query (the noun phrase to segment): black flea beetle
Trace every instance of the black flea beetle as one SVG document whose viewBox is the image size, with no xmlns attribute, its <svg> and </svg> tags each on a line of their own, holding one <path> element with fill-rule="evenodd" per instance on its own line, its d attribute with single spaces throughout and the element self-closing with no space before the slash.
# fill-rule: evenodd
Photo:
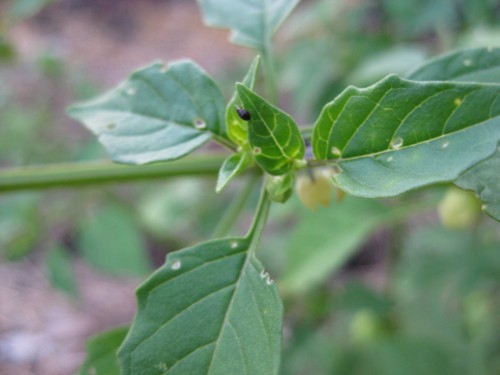
<svg viewBox="0 0 500 375">
<path fill-rule="evenodd" d="M 242 108 L 238 107 L 236 107 L 236 110 L 240 118 L 244 120 L 244 121 L 248 121 L 252 118 L 251 117 L 250 113 L 246 110 Z"/>
</svg>

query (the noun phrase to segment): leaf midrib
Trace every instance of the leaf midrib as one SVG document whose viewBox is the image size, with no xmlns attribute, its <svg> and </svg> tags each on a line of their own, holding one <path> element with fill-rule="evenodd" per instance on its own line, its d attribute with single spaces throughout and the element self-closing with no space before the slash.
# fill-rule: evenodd
<svg viewBox="0 0 500 375">
<path fill-rule="evenodd" d="M 436 141 L 449 136 L 454 135 L 463 131 L 467 131 L 477 126 L 481 126 L 485 123 L 495 119 L 500 118 L 500 114 L 499 116 L 492 117 L 486 120 L 458 130 L 453 132 L 447 133 L 437 137 L 423 141 L 411 144 L 407 146 L 403 146 L 397 149 L 390 149 L 390 148 L 377 152 L 369 153 L 361 155 L 353 156 L 353 157 L 330 159 L 319 159 L 322 160 L 326 160 L 338 162 L 342 162 L 351 161 L 359 159 L 381 155 L 388 152 L 395 152 L 414 147 L 424 144 Z"/>
<path fill-rule="evenodd" d="M 322 137 L 318 137 L 326 143 L 325 152 L 325 160 L 346 161 L 379 155 L 389 152 L 398 151 L 438 140 L 442 138 L 456 134 L 463 131 L 467 131 L 499 117 L 500 115 L 493 116 L 485 120 L 475 124 L 470 125 L 452 132 L 444 133 L 444 131 L 453 113 L 457 111 L 459 107 L 455 108 L 447 119 L 442 128 L 443 132 L 441 136 L 430 138 L 424 141 L 417 142 L 407 146 L 403 146 L 397 150 L 388 148 L 382 151 L 376 152 L 344 158 L 327 159 L 328 151 L 331 144 L 330 140 L 338 118 L 348 105 L 349 101 L 354 97 L 359 96 L 360 95 L 352 95 L 345 103 L 335 120 L 332 119 L 329 110 L 327 114 L 334 123 L 331 128 L 326 139 Z M 360 96 L 372 101 L 375 104 L 373 108 L 356 129 L 344 146 L 342 151 L 346 149 L 353 138 L 369 117 L 377 107 L 380 107 L 380 101 L 386 97 L 388 93 L 394 90 L 394 88 L 389 88 L 378 101 L 373 101 L 368 97 Z M 400 122 L 398 126 L 393 132 L 392 137 L 393 138 L 404 122 L 422 103 L 446 91 L 454 89 L 452 88 L 448 88 L 423 99 L 421 103 L 413 108 L 405 116 Z M 491 115 L 491 109 L 499 97 L 497 96 L 491 103 L 489 111 L 490 117 Z M 468 96 L 481 89 L 479 86 L 478 88 L 467 93 L 463 100 Z"/>
<path fill-rule="evenodd" d="M 283 157 L 289 161 L 294 160 L 289 157 L 281 145 L 276 138 L 274 133 L 268 126 L 266 122 L 260 113 L 254 102 L 251 97 L 244 92 L 242 92 L 246 97 L 246 98 L 252 106 L 254 111 L 258 116 L 260 120 L 271 137 L 275 145 L 276 145 Z M 271 159 L 280 159 L 264 153 L 259 154 Z M 273 112 L 274 122 L 276 125 L 276 114 Z M 289 127 L 288 118 L 287 120 L 287 127 Z M 289 141 L 292 136 L 291 133 L 288 140 Z"/>
<path fill-rule="evenodd" d="M 229 304 L 227 309 L 216 340 L 215 341 L 215 347 L 211 357 L 209 366 L 207 371 L 207 375 L 210 375 L 212 368 L 213 362 L 216 355 L 217 349 L 219 348 L 219 344 L 221 337 L 223 331 L 225 326 L 229 321 L 229 316 L 232 309 L 235 298 L 235 295 L 238 290 L 239 286 L 241 282 L 244 271 L 248 264 L 250 260 L 250 252 L 248 247 L 247 249 L 247 253 L 243 264 L 237 281 L 234 285 L 235 285 L 233 292 L 231 295 Z"/>
</svg>

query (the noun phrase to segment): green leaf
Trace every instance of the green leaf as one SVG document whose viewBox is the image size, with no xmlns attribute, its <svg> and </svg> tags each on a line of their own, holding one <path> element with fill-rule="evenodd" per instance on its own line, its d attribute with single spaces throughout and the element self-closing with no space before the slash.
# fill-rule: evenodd
<svg viewBox="0 0 500 375">
<path fill-rule="evenodd" d="M 201 9 L 205 23 L 210 26 L 226 28 L 231 29 L 231 36 L 230 38 L 233 43 L 260 50 L 264 50 L 271 41 L 274 34 L 285 19 L 292 10 L 298 4 L 299 0 L 274 0 L 271 2 L 267 0 L 256 0 L 252 1 L 242 0 L 197 0 Z"/>
<path fill-rule="evenodd" d="M 252 163 L 252 159 L 250 155 L 245 152 L 233 154 L 228 157 L 224 162 L 220 168 L 217 180 L 216 188 L 216 192 L 220 192 L 227 185 L 229 181 L 240 173 L 248 167 Z"/>
<path fill-rule="evenodd" d="M 491 155 L 495 150 L 500 137 L 500 86 L 483 84 L 436 82 L 418 82 L 404 80 L 396 76 L 389 76 L 378 83 L 365 89 L 350 87 L 325 107 L 315 125 L 313 136 L 313 151 L 318 160 L 334 160 L 338 165 L 338 173 L 334 178 L 339 187 L 354 195 L 369 197 L 393 196 L 414 188 L 438 182 L 452 181 L 468 168 Z"/>
<path fill-rule="evenodd" d="M 240 118 L 236 110 L 239 107 L 243 107 L 237 91 L 235 91 L 226 108 L 225 114 L 228 137 L 243 150 L 239 153 L 228 157 L 221 167 L 217 181 L 216 192 L 220 192 L 225 187 L 229 181 L 252 164 L 252 159 L 249 152 L 247 129 L 247 122 Z M 251 89 L 255 86 L 256 75 L 260 62 L 260 56 L 256 56 L 242 82 L 242 84 Z"/>
<path fill-rule="evenodd" d="M 128 212 L 119 206 L 112 205 L 108 205 L 93 215 L 86 218 L 81 224 L 79 233 L 78 244 L 79 249 L 87 261 L 93 265 L 114 274 L 121 275 L 143 276 L 149 272 L 150 266 L 145 245 L 140 232 L 133 219 Z"/>
<path fill-rule="evenodd" d="M 407 78 L 418 81 L 448 81 L 471 82 L 500 83 L 500 48 L 477 48 L 454 52 L 437 58 L 429 62 L 411 73 Z"/>
<path fill-rule="evenodd" d="M 294 161 L 303 158 L 305 154 L 305 145 L 295 121 L 287 114 L 269 103 L 242 84 L 237 84 L 237 91 L 243 105 L 244 109 L 250 113 L 251 118 L 248 122 L 248 137 L 250 145 L 256 161 L 265 171 L 272 175 L 282 175 L 292 170 L 294 165 Z"/>
<path fill-rule="evenodd" d="M 454 183 L 460 188 L 473 191 L 483 203 L 482 210 L 498 221 L 500 221 L 500 180 L 498 177 L 498 171 L 500 171 L 500 153 L 498 150 L 493 156 L 477 164 L 462 174 Z"/>
<path fill-rule="evenodd" d="M 72 260 L 66 249 L 61 247 L 54 247 L 49 253 L 46 260 L 49 277 L 53 286 L 72 296 L 78 296 L 78 290 L 73 267 Z"/>
<path fill-rule="evenodd" d="M 226 117 L 227 131 L 229 138 L 239 145 L 243 147 L 248 144 L 248 137 L 247 122 L 240 118 L 236 110 L 239 107 L 243 106 L 236 90 L 226 108 Z M 253 61 L 249 69 L 242 82 L 243 85 L 250 89 L 254 88 L 256 78 L 256 74 L 260 63 L 260 56 L 257 56 Z"/>
<path fill-rule="evenodd" d="M 282 328 L 282 307 L 277 288 L 252 253 L 248 251 L 249 241 L 243 238 L 230 238 L 207 242 L 169 254 L 166 264 L 152 275 L 138 290 L 138 311 L 130 332 L 119 353 L 123 375 L 138 374 L 145 375 L 204 374 L 220 375 L 233 374 L 278 374 L 280 357 Z"/>
<path fill-rule="evenodd" d="M 95 336 L 88 341 L 86 346 L 87 356 L 84 363 L 80 369 L 79 375 L 120 375 L 120 371 L 117 358 L 117 352 L 119 347 L 125 338 L 128 331 L 128 327 L 119 327 Z"/>
<path fill-rule="evenodd" d="M 409 75 L 409 79 L 420 80 L 460 81 L 465 82 L 469 81 L 489 83 L 500 83 L 500 48 L 477 48 L 452 53 L 439 57 L 418 69 Z M 474 191 L 479 198 L 484 204 L 482 209 L 496 220 L 500 220 L 500 183 L 495 176 L 500 167 L 500 154 L 497 150 L 495 155 L 481 162 L 468 170 L 455 181 L 456 185 L 464 189 Z"/>
<path fill-rule="evenodd" d="M 181 61 L 170 65 L 166 70 L 161 63 L 156 63 L 135 72 L 116 88 L 96 99 L 70 108 L 69 113 L 72 117 L 82 122 L 95 134 L 106 148 L 112 159 L 118 162 L 136 164 L 177 159 L 195 150 L 211 138 L 226 139 L 223 119 L 225 100 L 215 83 L 199 66 L 189 61 Z"/>
</svg>

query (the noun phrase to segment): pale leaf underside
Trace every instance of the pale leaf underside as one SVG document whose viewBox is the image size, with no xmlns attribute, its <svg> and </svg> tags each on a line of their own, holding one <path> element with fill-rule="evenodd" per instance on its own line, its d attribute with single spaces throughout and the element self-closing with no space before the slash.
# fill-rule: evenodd
<svg viewBox="0 0 500 375">
<path fill-rule="evenodd" d="M 225 0 L 198 0 L 205 21 L 208 25 L 231 29 L 231 40 L 237 44 L 261 50 L 265 49 L 267 45 L 282 22 L 297 4 L 299 0 L 233 0 L 229 1 Z"/>
<path fill-rule="evenodd" d="M 226 138 L 223 118 L 224 106 L 224 98 L 214 82 L 195 64 L 189 61 L 182 61 L 170 65 L 168 69 L 164 69 L 162 64 L 156 63 L 133 73 L 130 78 L 111 91 L 92 101 L 75 106 L 70 109 L 69 114 L 86 125 L 106 148 L 112 159 L 118 162 L 136 164 L 177 159 L 198 148 L 213 136 Z"/>
</svg>

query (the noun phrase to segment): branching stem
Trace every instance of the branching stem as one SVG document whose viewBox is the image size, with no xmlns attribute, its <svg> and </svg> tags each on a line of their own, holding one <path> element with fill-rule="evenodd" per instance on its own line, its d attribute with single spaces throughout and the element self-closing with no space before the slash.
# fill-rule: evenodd
<svg viewBox="0 0 500 375">
<path fill-rule="evenodd" d="M 120 182 L 128 182 L 184 176 L 216 175 L 226 156 L 218 154 L 200 157 L 189 157 L 181 160 L 164 163 L 159 163 L 148 165 L 134 166 L 122 165 L 107 161 L 64 163 L 58 164 L 0 169 L 0 193 L 25 190 L 73 187 Z"/>
</svg>

